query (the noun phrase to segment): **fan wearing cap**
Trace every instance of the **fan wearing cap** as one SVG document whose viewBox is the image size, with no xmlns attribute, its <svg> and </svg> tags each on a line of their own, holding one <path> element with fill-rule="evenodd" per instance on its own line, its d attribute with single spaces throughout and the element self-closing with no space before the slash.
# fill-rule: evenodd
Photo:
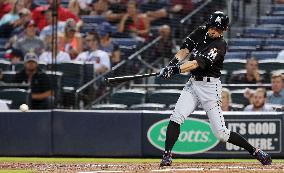
<svg viewBox="0 0 284 173">
<path fill-rule="evenodd" d="M 24 68 L 18 72 L 17 73 L 15 77 L 15 83 L 26 83 L 30 84 L 31 90 L 31 108 L 34 109 L 48 109 L 49 107 L 49 103 L 48 105 L 49 99 L 53 95 L 52 92 L 50 83 L 49 78 L 38 66 L 37 60 L 37 56 L 33 53 L 29 53 L 25 55 Z"/>
<path fill-rule="evenodd" d="M 77 31 L 76 24 L 75 20 L 74 20 L 70 18 L 66 22 L 64 30 L 64 33 L 59 34 L 59 38 L 60 50 L 69 53 L 70 56 L 72 60 L 76 58 L 79 53 L 82 52 L 83 48 L 82 49 L 83 40 L 81 34 Z"/>
<path fill-rule="evenodd" d="M 25 36 L 22 38 L 21 38 L 15 43 L 14 48 L 21 50 L 24 53 L 22 54 L 26 54 L 29 52 L 33 52 L 38 56 L 43 52 L 44 48 L 44 42 L 37 36 L 36 35 L 36 26 L 34 22 L 34 21 L 31 20 L 26 26 L 25 32 Z"/>
<path fill-rule="evenodd" d="M 40 6 L 34 9 L 32 13 L 32 17 L 40 31 L 46 26 L 48 25 L 45 18 L 44 11 L 48 9 L 49 7 L 53 7 L 55 6 L 54 2 L 56 2 L 53 0 L 46 0 L 48 3 L 48 5 Z M 62 7 L 61 2 L 61 0 L 57 0 L 58 12 L 57 10 L 58 16 L 58 21 L 66 21 L 70 18 L 73 18 L 71 19 L 75 20 L 77 28 L 80 28 L 83 24 L 82 20 L 77 16 L 76 15 L 66 8 Z"/>
<path fill-rule="evenodd" d="M 96 73 L 104 73 L 110 70 L 111 65 L 110 62 L 110 58 L 108 53 L 104 51 L 98 49 L 99 47 L 99 37 L 97 33 L 92 31 L 90 31 L 89 33 L 88 31 L 86 38 L 85 37 L 86 45 L 86 49 L 88 49 L 84 52 L 80 53 L 76 59 L 78 61 L 86 62 L 90 62 L 94 63 L 94 68 Z"/>
</svg>

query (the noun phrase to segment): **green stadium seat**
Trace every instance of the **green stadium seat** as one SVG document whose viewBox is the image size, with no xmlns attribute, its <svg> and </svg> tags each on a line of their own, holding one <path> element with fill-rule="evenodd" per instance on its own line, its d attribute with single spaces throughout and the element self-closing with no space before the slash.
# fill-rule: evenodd
<svg viewBox="0 0 284 173">
<path fill-rule="evenodd" d="M 92 105 L 91 110 L 123 110 L 127 108 L 127 105 L 119 104 L 98 104 L 96 105 Z"/>
<path fill-rule="evenodd" d="M 160 77 L 156 77 L 155 80 L 155 84 L 185 84 L 189 79 L 189 75 L 181 74 L 177 75 L 175 75 L 169 79 L 164 79 Z"/>
<path fill-rule="evenodd" d="M 145 100 L 146 92 L 145 90 L 133 89 L 128 89 L 124 90 L 121 90 L 116 92 L 112 94 L 110 99 L 110 103 L 121 104 L 123 104 L 129 106 L 136 104 L 140 104 L 144 103 Z"/>
<path fill-rule="evenodd" d="M 159 89 L 161 90 L 156 90 L 148 93 L 148 95 L 146 101 L 148 103 L 156 103 L 168 105 L 175 104 L 180 96 L 181 90 L 173 89 Z"/>
<path fill-rule="evenodd" d="M 81 62 L 71 62 L 69 63 L 62 63 L 57 65 L 57 69 L 58 71 L 63 72 L 62 82 L 62 86 L 65 87 L 72 87 L 74 90 L 82 86 L 83 82 L 84 64 Z"/>
<path fill-rule="evenodd" d="M 284 69 L 284 61 L 273 59 L 267 59 L 263 60 L 259 60 L 259 69 L 264 70 L 268 73 L 274 70 L 279 70 Z"/>
<path fill-rule="evenodd" d="M 11 107 L 9 108 L 14 109 L 19 109 L 19 106 L 22 104 L 29 104 L 30 94 L 30 92 L 26 90 L 22 89 L 2 89 L 4 90 L 0 90 L 0 99 L 9 100 L 13 101 L 12 102 Z"/>
<path fill-rule="evenodd" d="M 225 61 L 224 59 L 223 70 L 225 70 L 229 73 L 233 72 L 232 71 L 244 69 L 245 68 L 246 60 L 244 59 L 226 59 Z"/>
<path fill-rule="evenodd" d="M 145 103 L 143 104 L 132 105 L 130 108 L 130 109 L 135 110 L 164 110 L 166 106 L 165 104 L 151 103 Z"/>
<path fill-rule="evenodd" d="M 17 71 L 3 71 L 2 73 L 3 77 L 3 81 L 6 83 L 13 83 L 15 78 L 16 72 Z"/>
<path fill-rule="evenodd" d="M 236 90 L 232 90 L 231 93 L 232 103 L 237 104 L 248 105 L 249 103 L 248 99 L 244 97 L 245 89 L 240 89 Z"/>
<path fill-rule="evenodd" d="M 11 64 L 10 61 L 2 60 L 0 58 L 0 69 L 3 71 L 9 70 L 10 64 Z"/>
<path fill-rule="evenodd" d="M 263 79 L 265 84 L 266 83 L 269 83 L 270 80 L 268 76 L 267 78 L 267 74 L 270 74 L 265 72 L 267 71 L 263 70 L 259 70 L 260 75 Z M 243 70 L 239 70 L 233 71 L 231 75 L 235 75 L 233 76 L 244 74 L 246 73 L 246 71 L 244 68 Z"/>
</svg>

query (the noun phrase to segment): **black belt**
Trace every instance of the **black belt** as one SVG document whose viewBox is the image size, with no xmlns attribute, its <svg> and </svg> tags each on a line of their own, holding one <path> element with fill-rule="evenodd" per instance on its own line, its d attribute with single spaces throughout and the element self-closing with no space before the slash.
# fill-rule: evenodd
<svg viewBox="0 0 284 173">
<path fill-rule="evenodd" d="M 196 76 L 191 76 L 195 79 L 193 80 L 200 81 L 204 81 L 204 77 L 205 79 L 205 81 L 210 82 L 210 77 Z"/>
</svg>

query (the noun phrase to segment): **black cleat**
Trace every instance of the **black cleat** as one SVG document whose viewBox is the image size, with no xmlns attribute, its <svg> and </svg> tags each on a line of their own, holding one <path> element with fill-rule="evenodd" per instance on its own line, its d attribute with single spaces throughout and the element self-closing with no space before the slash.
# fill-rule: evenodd
<svg viewBox="0 0 284 173">
<path fill-rule="evenodd" d="M 172 156 L 171 152 L 169 152 L 165 151 L 163 155 L 163 157 L 160 163 L 160 165 L 161 167 L 166 166 L 171 166 L 172 162 Z"/>
<path fill-rule="evenodd" d="M 256 159 L 262 163 L 262 165 L 271 165 L 272 161 L 271 156 L 265 152 L 258 148 L 256 148 L 256 149 L 252 156 L 256 158 Z"/>
</svg>

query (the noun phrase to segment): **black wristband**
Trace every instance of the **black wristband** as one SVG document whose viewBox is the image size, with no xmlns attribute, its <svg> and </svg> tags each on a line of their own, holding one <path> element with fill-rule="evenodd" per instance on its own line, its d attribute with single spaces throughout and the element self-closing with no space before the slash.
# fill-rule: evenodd
<svg viewBox="0 0 284 173">
<path fill-rule="evenodd" d="M 179 62 L 179 60 L 175 57 L 170 61 L 168 66 L 176 66 Z"/>
</svg>

